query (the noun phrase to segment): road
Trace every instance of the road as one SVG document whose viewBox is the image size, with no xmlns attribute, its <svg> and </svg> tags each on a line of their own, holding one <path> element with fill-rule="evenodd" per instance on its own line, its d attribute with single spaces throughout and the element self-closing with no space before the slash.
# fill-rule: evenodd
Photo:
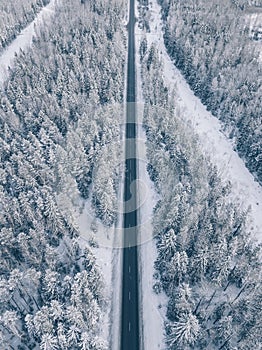
<svg viewBox="0 0 262 350">
<path fill-rule="evenodd" d="M 138 270 L 137 247 L 137 195 L 134 183 L 137 177 L 136 142 L 136 87 L 135 64 L 135 39 L 134 35 L 135 25 L 134 0 L 130 0 L 129 21 L 127 26 L 128 30 L 128 60 L 127 83 L 127 95 L 126 100 L 127 104 L 126 115 L 126 125 L 125 160 L 126 168 L 124 190 L 124 211 L 123 224 L 124 228 L 123 269 L 122 292 L 122 309 L 121 332 L 121 350 L 138 350 L 140 342 L 139 339 L 139 306 L 138 283 Z"/>
</svg>

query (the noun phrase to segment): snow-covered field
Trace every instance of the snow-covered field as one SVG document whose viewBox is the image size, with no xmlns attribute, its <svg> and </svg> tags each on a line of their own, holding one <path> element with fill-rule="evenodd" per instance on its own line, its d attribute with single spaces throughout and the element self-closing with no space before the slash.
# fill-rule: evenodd
<svg viewBox="0 0 262 350">
<path fill-rule="evenodd" d="M 16 54 L 21 50 L 25 50 L 31 45 L 33 37 L 35 36 L 38 28 L 49 20 L 54 16 L 56 7 L 62 0 L 51 0 L 49 4 L 41 10 L 33 22 L 32 22 L 23 30 L 21 32 L 17 37 L 2 53 L 0 57 L 0 88 L 2 88 L 4 82 L 8 76 L 8 67 L 11 67 Z"/>
<path fill-rule="evenodd" d="M 154 42 L 158 49 L 162 59 L 164 72 L 164 78 L 167 85 L 171 87 L 176 87 L 177 95 L 175 103 L 180 105 L 182 118 L 186 121 L 198 136 L 202 150 L 206 154 L 210 157 L 212 162 L 217 166 L 219 173 L 224 181 L 230 181 L 232 185 L 232 199 L 244 210 L 250 208 L 249 222 L 248 225 L 255 238 L 262 243 L 262 188 L 255 180 L 246 167 L 243 161 L 234 150 L 230 140 L 223 134 L 221 124 L 217 118 L 212 115 L 194 94 L 178 69 L 177 70 L 166 51 L 161 30 L 162 24 L 160 14 L 160 8 L 156 0 L 152 0 L 151 19 L 151 33 L 147 34 L 148 46 Z"/>
</svg>

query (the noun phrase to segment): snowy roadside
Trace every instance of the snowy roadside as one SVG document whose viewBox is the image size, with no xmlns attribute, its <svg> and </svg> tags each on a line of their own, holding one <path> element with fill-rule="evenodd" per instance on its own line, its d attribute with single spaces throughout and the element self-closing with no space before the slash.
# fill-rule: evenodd
<svg viewBox="0 0 262 350">
<path fill-rule="evenodd" d="M 230 141 L 222 132 L 222 126 L 219 120 L 211 114 L 201 102 L 194 94 L 185 80 L 179 71 L 174 65 L 166 51 L 163 39 L 161 15 L 160 14 L 160 8 L 156 0 L 152 0 L 151 15 L 151 33 L 147 34 L 148 47 L 154 42 L 158 49 L 162 59 L 164 79 L 166 83 L 172 89 L 174 86 L 177 94 L 175 103 L 178 104 L 181 110 L 181 115 L 184 121 L 186 121 L 198 136 L 201 147 L 204 153 L 210 157 L 212 163 L 217 166 L 219 174 L 225 182 L 230 181 L 232 185 L 231 199 L 239 205 L 240 209 L 245 210 L 251 208 L 249 218 L 248 227 L 254 238 L 262 243 L 262 236 L 261 232 L 262 224 L 262 188 L 254 179 L 246 167 L 243 161 L 234 150 Z"/>
<path fill-rule="evenodd" d="M 180 106 L 181 116 L 190 126 L 198 136 L 200 147 L 207 156 L 211 158 L 212 163 L 217 166 L 220 175 L 225 182 L 230 181 L 232 185 L 231 199 L 239 205 L 240 209 L 245 210 L 251 206 L 248 227 L 258 241 L 262 241 L 261 233 L 262 221 L 261 209 L 262 203 L 262 189 L 249 172 L 242 161 L 234 150 L 230 140 L 223 134 L 220 122 L 206 110 L 206 108 L 190 89 L 185 80 L 173 63 L 166 51 L 163 38 L 160 8 L 156 0 L 152 0 L 151 6 L 150 33 L 145 33 L 136 26 L 136 48 L 137 84 L 138 116 L 138 137 L 139 179 L 143 181 L 148 192 L 146 200 L 140 209 L 141 235 L 142 243 L 139 248 L 139 256 L 141 264 L 140 279 L 140 287 L 143 325 L 144 349 L 156 350 L 165 348 L 164 336 L 165 332 L 164 323 L 166 315 L 167 296 L 163 293 L 157 295 L 153 292 L 154 276 L 154 262 L 158 256 L 154 239 L 143 241 L 143 235 L 149 237 L 153 230 L 150 220 L 153 214 L 153 208 L 158 198 L 154 190 L 153 184 L 149 178 L 146 168 L 146 136 L 142 128 L 142 113 L 143 107 L 142 84 L 140 73 L 140 65 L 139 48 L 141 39 L 146 35 L 148 47 L 154 42 L 162 58 L 164 80 L 171 90 L 175 88 L 177 92 L 175 104 Z"/>
<path fill-rule="evenodd" d="M 84 207 L 80 215 L 76 213 L 76 220 L 79 227 L 80 235 L 80 243 L 82 248 L 87 247 L 91 250 L 95 257 L 97 265 L 99 266 L 100 270 L 105 282 L 105 286 L 104 293 L 106 299 L 110 304 L 111 298 L 111 289 L 112 267 L 112 251 L 111 247 L 114 228 L 108 228 L 103 225 L 99 220 L 95 218 L 91 204 L 89 199 L 88 201 L 84 202 Z M 109 341 L 109 333 L 110 317 L 109 313 L 110 307 L 108 307 L 104 315 L 103 320 L 100 326 L 100 335 L 104 340 Z M 101 246 L 97 240 L 97 236 L 99 236 L 100 240 L 104 242 L 108 241 L 108 245 Z M 90 242 L 94 242 L 99 245 L 90 246 Z"/>
<path fill-rule="evenodd" d="M 104 292 L 108 305 L 101 321 L 100 328 L 100 336 L 110 344 L 110 348 L 116 349 L 119 336 L 120 319 L 121 287 L 122 278 L 121 273 L 121 249 L 118 248 L 118 242 L 114 241 L 122 225 L 122 211 L 120 208 L 119 222 L 114 226 L 110 228 L 106 227 L 96 218 L 93 210 L 90 201 L 81 201 L 83 211 L 79 212 L 79 207 L 76 207 L 73 214 L 77 225 L 78 223 L 80 234 L 80 244 L 82 248 L 87 247 L 91 250 L 95 257 L 98 266 L 105 282 L 105 288 Z M 49 4 L 41 10 L 34 21 L 28 25 L 10 45 L 4 50 L 0 56 L 0 89 L 2 88 L 5 81 L 8 77 L 8 67 L 11 67 L 16 56 L 21 50 L 26 51 L 31 45 L 34 37 L 37 33 L 39 28 L 51 22 L 55 14 L 56 6 L 61 3 L 61 0 L 51 0 Z M 122 202 L 123 195 L 122 194 L 123 183 L 120 183 L 119 202 Z M 120 124 L 124 126 L 124 119 L 121 119 Z M 111 338 L 115 339 L 111 348 Z M 124 138 L 124 132 L 121 132 L 121 137 Z M 98 241 L 98 246 L 95 245 L 96 241 Z"/>
<path fill-rule="evenodd" d="M 121 242 L 122 233 L 123 221 L 123 205 L 125 173 L 123 170 L 120 177 L 118 196 L 118 202 L 119 204 L 117 217 L 117 221 L 114 227 L 113 238 L 113 244 L 111 252 L 112 256 L 111 260 L 112 264 L 111 273 L 111 306 L 110 310 L 109 341 L 109 345 L 111 350 L 120 349 L 121 320 L 122 286 L 122 264 L 123 252 Z M 123 107 L 123 114 L 120 119 L 120 141 L 122 156 L 120 160 L 120 164 L 124 164 L 125 144 L 125 117 L 126 105 L 124 102 Z M 128 50 L 125 51 L 125 68 L 123 101 L 126 101 L 127 87 L 127 72 Z M 123 21 L 123 26 L 126 26 L 128 22 L 128 18 L 129 8 Z M 126 43 L 127 41 L 127 30 L 126 33 Z"/>
<path fill-rule="evenodd" d="M 43 23 L 45 21 L 51 18 L 55 13 L 55 9 L 61 0 L 50 0 L 50 3 L 41 10 L 33 21 L 24 29 L 21 32 L 7 47 L 1 54 L 0 59 L 0 89 L 2 89 L 4 81 L 8 78 L 8 67 L 11 67 L 16 54 L 18 54 L 20 50 L 25 50 L 31 45 L 33 37 L 36 35 L 37 30 Z"/>
<path fill-rule="evenodd" d="M 139 53 L 139 47 L 143 32 L 139 29 L 136 23 L 135 33 L 136 43 L 136 68 L 137 88 L 137 125 L 138 123 L 137 136 L 138 180 L 143 184 L 138 192 L 140 209 L 138 221 L 140 224 L 140 244 L 138 248 L 139 266 L 140 264 L 139 274 L 140 296 L 142 327 L 142 349 L 158 350 L 163 349 L 164 341 L 164 321 L 166 312 L 167 298 L 163 293 L 156 295 L 153 290 L 154 280 L 154 262 L 157 257 L 157 252 L 155 243 L 153 239 L 153 227 L 151 223 L 153 216 L 153 209 L 159 199 L 158 195 L 155 191 L 153 182 L 150 179 L 147 170 L 147 166 L 148 162 L 146 158 L 146 134 L 142 127 L 143 117 L 143 108 L 144 104 L 142 88 L 141 69 Z M 138 11 L 136 5 L 136 16 L 138 19 Z M 142 188 L 146 191 L 141 191 Z"/>
<path fill-rule="evenodd" d="M 120 348 L 121 318 L 122 286 L 122 245 L 121 238 L 123 223 L 123 202 L 124 180 L 125 172 L 122 170 L 119 183 L 118 197 L 117 201 L 119 204 L 117 215 L 117 221 L 113 226 L 109 228 L 103 225 L 100 220 L 96 218 L 94 211 L 91 204 L 90 200 L 85 201 L 82 213 L 76 215 L 77 222 L 79 226 L 81 239 L 83 244 L 87 244 L 96 258 L 96 261 L 99 267 L 105 282 L 105 296 L 108 302 L 107 309 L 105 310 L 104 317 L 100 325 L 100 336 L 108 343 L 108 347 L 114 350 Z M 119 162 L 124 165 L 125 143 L 125 114 L 126 106 L 124 102 L 122 110 L 123 114 L 120 118 L 119 122 L 120 132 L 120 142 L 122 154 Z M 126 49 L 125 66 L 124 93 L 123 101 L 126 101 L 127 81 L 126 77 L 127 73 L 127 61 L 128 53 Z M 89 240 L 97 242 L 98 246 L 90 247 L 89 243 Z M 124 18 L 123 25 L 127 24 L 127 18 Z"/>
</svg>

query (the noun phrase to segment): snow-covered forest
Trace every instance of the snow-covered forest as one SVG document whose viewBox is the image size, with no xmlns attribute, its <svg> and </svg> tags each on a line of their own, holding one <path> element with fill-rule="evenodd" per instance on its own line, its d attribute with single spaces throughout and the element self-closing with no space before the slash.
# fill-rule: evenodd
<svg viewBox="0 0 262 350">
<path fill-rule="evenodd" d="M 246 25 L 246 15 L 248 11 L 249 5 L 262 5 L 258 0 L 253 2 L 226 0 L 221 1 L 193 0 L 185 2 L 181 0 L 176 1 L 160 0 L 165 27 L 165 41 L 167 49 L 175 64 L 181 71 L 196 94 L 213 114 L 219 118 L 224 124 L 225 131 L 233 141 L 237 150 L 246 163 L 249 169 L 258 180 L 262 184 L 262 132 L 261 105 L 262 79 L 261 81 L 262 67 L 259 57 L 261 46 L 254 43 L 249 37 L 249 29 Z"/>
<path fill-rule="evenodd" d="M 117 193 L 120 132 L 119 127 L 123 113 L 120 108 L 113 105 L 123 102 L 126 40 L 121 20 L 126 12 L 126 5 L 118 1 L 76 1 L 70 0 L 57 7 L 55 16 L 51 24 L 40 28 L 31 48 L 17 56 L 1 93 L 0 120 L 0 143 L 1 153 L 0 176 L 0 233 L 1 237 L 0 324 L 0 349 L 107 349 L 108 345 L 101 337 L 101 320 L 108 303 L 104 296 L 104 279 L 89 245 L 80 240 L 78 227 L 73 212 L 85 199 L 90 199 L 97 214 L 104 224 L 110 226 L 115 220 L 115 204 Z M 21 13 L 18 5 L 16 13 Z"/>
<path fill-rule="evenodd" d="M 251 37 L 251 18 L 262 5 L 262 0 L 136 0 L 136 21 L 133 14 L 127 23 L 129 0 L 0 0 L 0 86 L 0 349 L 10 350 L 106 350 L 127 342 L 121 338 L 127 324 L 127 333 L 137 328 L 136 312 L 140 328 L 134 343 L 153 344 L 144 350 L 255 350 L 261 348 L 262 336 L 261 245 L 255 240 L 261 232 L 260 223 L 262 172 L 262 80 L 261 45 Z M 129 182 L 133 177 L 145 185 L 144 193 L 137 184 L 129 191 L 140 208 L 125 214 Z M 146 248 L 113 249 L 122 246 L 130 226 Z M 137 131 L 126 128 L 125 122 L 133 111 L 126 106 L 126 98 L 137 102 Z M 22 29 L 30 31 L 21 46 Z M 136 161 L 128 159 L 129 151 L 136 151 Z M 244 173 L 240 180 L 235 178 L 239 168 Z M 137 139 L 136 143 L 125 142 L 130 138 Z M 162 332 L 161 336 L 152 336 L 152 332 Z M 256 27 L 260 31 L 259 20 L 256 16 Z"/>
<path fill-rule="evenodd" d="M 48 4 L 51 0 L 18 0 L 14 2 L 9 0 L 1 0 L 0 7 L 0 52 L 15 38 L 28 23 L 32 22 L 42 7 Z"/>
<path fill-rule="evenodd" d="M 253 242 L 245 223 L 248 212 L 242 212 L 237 203 L 232 202 L 230 198 L 230 184 L 223 181 L 211 161 L 200 150 L 197 137 L 183 120 L 183 113 L 176 103 L 176 90 L 170 92 L 165 85 L 159 53 L 155 46 L 148 47 L 146 39 L 143 39 L 140 48 L 145 106 L 143 122 L 147 137 L 148 171 L 161 198 L 155 207 L 153 223 L 155 240 L 158 253 L 155 263 L 154 286 L 155 293 L 165 293 L 168 298 L 167 311 L 165 321 L 166 349 L 258 349 L 262 341 L 260 329 L 261 311 L 261 291 L 259 277 L 261 266 L 260 249 Z"/>
</svg>

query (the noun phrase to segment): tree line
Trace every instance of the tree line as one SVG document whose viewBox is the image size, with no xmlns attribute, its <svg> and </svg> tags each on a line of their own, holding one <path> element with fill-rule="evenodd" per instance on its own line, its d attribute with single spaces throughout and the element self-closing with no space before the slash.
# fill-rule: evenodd
<svg viewBox="0 0 262 350">
<path fill-rule="evenodd" d="M 79 208 L 80 203 L 89 198 L 93 204 L 94 211 L 105 225 L 112 225 L 115 219 L 115 204 L 117 192 L 120 133 L 121 108 L 117 107 L 123 100 L 125 52 L 126 45 L 121 20 L 127 8 L 118 1 L 70 1 L 56 9 L 56 15 L 50 26 L 40 28 L 28 52 L 19 52 L 0 97 L 0 147 L 1 151 L 0 176 L 0 234 L 1 238 L 0 317 L 0 347 L 4 349 L 87 349 L 98 350 L 107 349 L 108 345 L 101 335 L 101 321 L 108 305 L 104 291 L 104 280 L 90 244 L 83 243 L 74 214 Z"/>
<path fill-rule="evenodd" d="M 143 90 L 145 102 L 143 122 L 147 137 L 148 172 L 160 197 L 160 199 L 154 209 L 153 232 L 157 249 L 157 258 L 154 264 L 155 268 L 153 290 L 157 293 L 165 293 L 168 299 L 165 328 L 166 349 L 212 349 L 216 350 L 251 349 L 259 348 L 262 340 L 259 325 L 262 319 L 260 278 L 261 260 L 260 247 L 254 243 L 246 224 L 247 212 L 242 211 L 239 204 L 230 200 L 230 183 L 225 183 L 208 157 L 201 153 L 197 138 L 183 119 L 183 113 L 176 104 L 176 90 L 170 92 L 164 83 L 161 63 L 157 49 L 154 45 L 148 48 L 145 37 L 140 46 L 142 68 Z"/>
<path fill-rule="evenodd" d="M 14 40 L 21 31 L 30 23 L 34 20 L 38 12 L 51 1 L 49 0 L 18 0 L 14 2 L 10 2 L 9 0 L 2 0 L 0 6 L 0 53 L 10 42 Z"/>
<path fill-rule="evenodd" d="M 249 29 L 246 24 L 246 17 L 249 6 L 247 2 L 243 1 L 223 0 L 224 1 L 190 0 L 185 5 L 184 1 L 160 1 L 165 28 L 164 37 L 166 46 L 169 54 L 174 60 L 175 64 L 183 74 L 195 93 L 213 114 L 223 122 L 225 132 L 233 141 L 236 149 L 257 180 L 262 184 L 262 164 L 261 159 L 262 153 L 261 112 L 262 82 L 261 78 L 262 67 L 259 57 L 259 48 L 249 37 Z"/>
</svg>

